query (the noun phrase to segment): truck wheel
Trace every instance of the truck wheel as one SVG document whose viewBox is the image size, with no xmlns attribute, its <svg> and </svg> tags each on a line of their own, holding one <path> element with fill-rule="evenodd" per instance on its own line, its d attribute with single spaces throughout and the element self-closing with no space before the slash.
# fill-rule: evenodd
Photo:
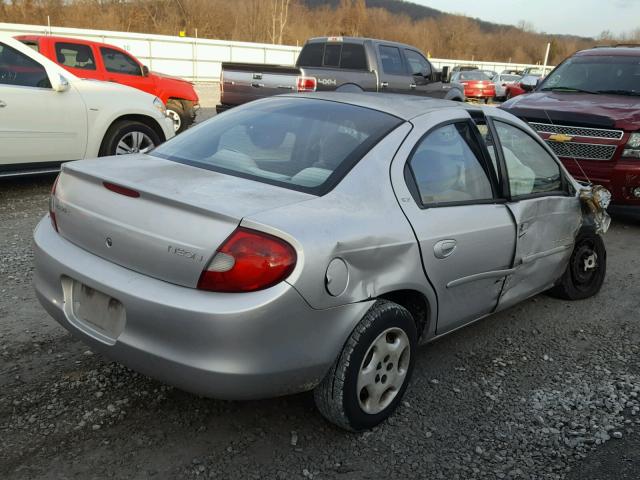
<svg viewBox="0 0 640 480">
<path fill-rule="evenodd" d="M 166 107 L 167 109 L 167 115 L 174 121 L 174 129 L 176 133 L 180 133 L 188 128 L 193 122 L 193 117 L 189 115 L 188 110 L 181 100 L 171 99 L 167 103 Z"/>
<path fill-rule="evenodd" d="M 121 120 L 113 124 L 108 130 L 104 138 L 100 149 L 99 156 L 120 155 L 136 153 L 146 153 L 162 142 L 158 134 L 151 128 L 142 122 L 126 120 Z"/>
<path fill-rule="evenodd" d="M 417 341 L 416 327 L 412 315 L 403 307 L 390 301 L 380 300 L 375 303 L 358 324 L 346 342 L 341 353 L 325 377 L 314 391 L 315 402 L 320 412 L 327 420 L 344 429 L 352 431 L 358 431 L 370 428 L 382 422 L 391 415 L 399 403 L 408 385 L 415 361 Z"/>
<path fill-rule="evenodd" d="M 547 292 L 552 296 L 568 300 L 578 300 L 590 297 L 598 293 L 604 281 L 606 273 L 606 250 L 601 236 L 592 231 L 584 230 L 577 237 L 572 255 L 567 268 L 555 287 Z"/>
</svg>

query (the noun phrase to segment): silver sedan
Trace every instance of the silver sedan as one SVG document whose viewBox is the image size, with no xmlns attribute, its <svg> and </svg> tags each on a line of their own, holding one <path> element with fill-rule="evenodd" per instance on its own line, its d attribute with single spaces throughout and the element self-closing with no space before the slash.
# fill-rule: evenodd
<svg viewBox="0 0 640 480">
<path fill-rule="evenodd" d="M 498 109 L 400 95 L 321 93 L 275 97 L 246 104 L 201 124 L 146 154 L 65 163 L 52 191 L 50 212 L 35 230 L 36 291 L 41 304 L 63 326 L 99 352 L 138 371 L 198 394 L 227 399 L 269 397 L 314 389 L 317 406 L 326 418 L 345 429 L 362 430 L 378 424 L 393 412 L 406 390 L 421 345 L 546 290 L 566 299 L 581 299 L 597 293 L 604 280 L 606 253 L 600 234 L 606 229 L 605 191 L 580 186 L 567 172 L 548 147 L 524 122 Z"/>
</svg>

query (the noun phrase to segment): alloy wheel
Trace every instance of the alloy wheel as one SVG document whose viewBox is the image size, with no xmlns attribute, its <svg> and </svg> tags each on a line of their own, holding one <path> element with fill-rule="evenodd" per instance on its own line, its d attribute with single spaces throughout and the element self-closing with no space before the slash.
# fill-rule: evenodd
<svg viewBox="0 0 640 480">
<path fill-rule="evenodd" d="M 139 131 L 127 132 L 118 142 L 115 155 L 121 155 L 137 153 L 146 153 L 150 150 L 155 147 L 153 140 L 145 133 Z"/>
</svg>

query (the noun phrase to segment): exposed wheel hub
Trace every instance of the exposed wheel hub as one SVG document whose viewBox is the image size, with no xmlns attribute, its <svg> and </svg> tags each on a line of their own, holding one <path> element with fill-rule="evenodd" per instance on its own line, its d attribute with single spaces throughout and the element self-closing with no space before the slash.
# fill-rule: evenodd
<svg viewBox="0 0 640 480">
<path fill-rule="evenodd" d="M 588 284 L 594 277 L 599 267 L 597 254 L 591 244 L 586 242 L 576 248 L 572 261 L 572 271 L 574 279 L 578 284 Z"/>
</svg>

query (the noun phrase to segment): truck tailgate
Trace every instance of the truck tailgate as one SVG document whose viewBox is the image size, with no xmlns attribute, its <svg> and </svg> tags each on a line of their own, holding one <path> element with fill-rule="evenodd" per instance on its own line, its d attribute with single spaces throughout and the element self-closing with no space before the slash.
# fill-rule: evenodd
<svg viewBox="0 0 640 480">
<path fill-rule="evenodd" d="M 235 63 L 222 63 L 222 80 L 221 104 L 237 105 L 273 95 L 296 92 L 297 78 L 300 74 L 300 70 L 295 67 L 284 66 Z"/>
</svg>

